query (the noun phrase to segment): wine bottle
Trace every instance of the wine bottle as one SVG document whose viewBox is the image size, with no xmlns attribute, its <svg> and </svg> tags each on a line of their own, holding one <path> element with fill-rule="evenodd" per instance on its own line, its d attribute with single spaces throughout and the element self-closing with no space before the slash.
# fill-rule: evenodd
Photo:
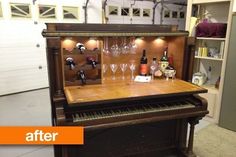
<svg viewBox="0 0 236 157">
<path fill-rule="evenodd" d="M 173 80 L 175 78 L 176 72 L 176 71 L 173 65 L 173 55 L 171 55 L 168 59 L 169 63 L 165 70 L 165 73 L 169 76 L 167 77 L 171 77 Z"/>
<path fill-rule="evenodd" d="M 161 62 L 162 61 L 166 62 L 164 61 L 168 62 L 168 47 L 166 48 L 165 49 L 161 58 Z"/>
<path fill-rule="evenodd" d="M 173 65 L 173 58 L 172 54 L 169 58 L 168 56 L 168 61 L 169 63 L 167 67 L 166 66 L 166 70 L 174 70 L 175 69 Z"/>
<path fill-rule="evenodd" d="M 146 76 L 148 72 L 148 68 L 147 63 L 148 61 L 146 55 L 146 50 L 143 50 L 143 54 L 140 61 L 140 75 L 142 76 Z"/>
<path fill-rule="evenodd" d="M 86 49 L 85 46 L 81 43 L 77 43 L 76 46 L 76 48 L 80 51 L 81 55 Z"/>
<path fill-rule="evenodd" d="M 71 71 L 72 70 L 75 68 L 75 64 L 73 58 L 69 57 L 67 58 L 66 59 L 66 65 L 69 65 Z"/>
<path fill-rule="evenodd" d="M 78 76 L 81 81 L 82 85 L 86 84 L 86 78 L 85 74 L 83 70 L 81 70 L 78 72 Z"/>
<path fill-rule="evenodd" d="M 87 58 L 87 63 L 92 65 L 93 70 L 95 68 L 96 68 L 97 63 L 94 58 L 95 57 L 90 57 L 92 56 L 88 57 Z"/>
<path fill-rule="evenodd" d="M 161 72 L 165 72 L 165 70 L 169 63 L 168 60 L 168 47 L 166 48 L 165 49 L 162 56 L 160 60 L 160 69 L 163 71 Z"/>
</svg>

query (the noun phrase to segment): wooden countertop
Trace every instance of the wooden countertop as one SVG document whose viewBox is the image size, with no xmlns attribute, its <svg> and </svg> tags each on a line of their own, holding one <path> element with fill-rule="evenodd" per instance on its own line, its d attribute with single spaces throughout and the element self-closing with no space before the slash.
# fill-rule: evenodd
<svg viewBox="0 0 236 157">
<path fill-rule="evenodd" d="M 205 93 L 208 91 L 203 88 L 181 80 L 176 79 L 174 80 L 156 80 L 152 82 L 148 83 L 128 82 L 108 82 L 103 84 L 95 85 L 75 86 L 65 87 L 64 90 L 67 100 L 68 104 L 71 105 L 89 103 L 93 102 L 94 103 L 98 102 L 111 101 L 127 99 L 137 99 L 143 97 L 159 97 L 181 95 L 188 94 Z"/>
</svg>

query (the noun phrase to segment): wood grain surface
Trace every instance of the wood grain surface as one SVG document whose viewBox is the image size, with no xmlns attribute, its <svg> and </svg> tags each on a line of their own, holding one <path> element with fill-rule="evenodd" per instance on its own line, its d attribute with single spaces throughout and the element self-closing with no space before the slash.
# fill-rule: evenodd
<svg viewBox="0 0 236 157">
<path fill-rule="evenodd" d="M 172 96 L 183 94 L 189 94 L 204 93 L 208 91 L 203 88 L 181 80 L 176 79 L 174 80 L 162 80 L 155 80 L 151 82 L 147 83 L 142 83 L 126 81 L 110 81 L 103 84 L 93 85 L 78 86 L 64 87 L 64 91 L 69 105 L 84 103 L 104 101 L 110 101 L 126 99 L 133 99 L 143 97 L 149 97 L 153 96 L 160 97 L 169 95 Z"/>
</svg>

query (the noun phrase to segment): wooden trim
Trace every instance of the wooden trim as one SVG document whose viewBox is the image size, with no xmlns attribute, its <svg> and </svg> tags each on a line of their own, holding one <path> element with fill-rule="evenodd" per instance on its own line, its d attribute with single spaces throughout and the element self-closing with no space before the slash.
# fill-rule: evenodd
<svg viewBox="0 0 236 157">
<path fill-rule="evenodd" d="M 188 36 L 188 32 L 183 31 L 181 32 L 167 32 L 165 33 L 161 32 L 145 33 L 125 32 L 121 33 L 107 32 L 86 32 L 66 32 L 49 32 L 45 30 L 42 33 L 43 36 L 46 37 L 69 37 L 67 36 L 73 37 L 77 36 L 86 37 L 98 37 L 98 36 L 102 37 L 107 36 L 107 37 L 122 36 L 136 36 L 134 37 L 143 36 L 176 36 Z"/>
<path fill-rule="evenodd" d="M 43 30 L 42 34 L 44 37 L 48 37 L 69 36 L 100 36 L 188 36 L 188 32 L 186 31 L 178 31 L 176 30 L 176 26 L 166 25 L 154 25 L 122 24 L 71 24 L 73 23 L 67 24 L 63 24 L 47 23 L 47 30 Z"/>
</svg>

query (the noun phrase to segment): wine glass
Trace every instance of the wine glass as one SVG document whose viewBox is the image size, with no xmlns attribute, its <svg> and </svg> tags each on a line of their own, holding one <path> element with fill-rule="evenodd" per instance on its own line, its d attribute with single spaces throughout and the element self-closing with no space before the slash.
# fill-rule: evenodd
<svg viewBox="0 0 236 157">
<path fill-rule="evenodd" d="M 109 55 L 110 53 L 108 46 L 108 37 L 104 37 L 104 43 L 103 52 L 105 55 Z"/>
<path fill-rule="evenodd" d="M 131 71 L 131 79 L 134 80 L 134 72 L 136 67 L 134 63 L 131 63 L 129 67 Z"/>
<path fill-rule="evenodd" d="M 135 37 L 131 37 L 130 40 L 129 46 L 130 50 L 130 54 L 136 54 L 137 46 L 137 44 L 135 42 Z"/>
<path fill-rule="evenodd" d="M 112 56 L 117 57 L 120 55 L 120 49 L 117 43 L 117 40 L 119 39 L 115 38 L 115 41 L 114 39 L 113 44 L 110 49 L 111 49 L 111 52 Z"/>
<path fill-rule="evenodd" d="M 118 65 L 116 64 L 110 64 L 110 67 L 113 75 L 112 76 L 112 80 L 113 80 L 117 79 L 115 78 L 115 74 L 118 68 Z"/>
<path fill-rule="evenodd" d="M 155 66 L 157 65 L 151 65 L 150 68 L 152 76 L 151 77 L 153 81 L 154 79 L 154 73 L 157 67 Z"/>
<path fill-rule="evenodd" d="M 123 81 L 125 78 L 125 72 L 127 68 L 128 65 L 124 63 L 122 64 L 120 64 L 120 68 L 122 72 L 123 75 L 122 76 Z"/>
<path fill-rule="evenodd" d="M 103 64 L 102 67 L 103 76 L 103 80 L 105 80 L 105 74 L 108 69 L 108 65 L 107 64 Z"/>
<path fill-rule="evenodd" d="M 121 53 L 124 54 L 128 54 L 128 53 L 130 49 L 129 45 L 126 43 L 126 36 L 125 38 L 124 36 L 123 41 L 121 48 Z"/>
</svg>

